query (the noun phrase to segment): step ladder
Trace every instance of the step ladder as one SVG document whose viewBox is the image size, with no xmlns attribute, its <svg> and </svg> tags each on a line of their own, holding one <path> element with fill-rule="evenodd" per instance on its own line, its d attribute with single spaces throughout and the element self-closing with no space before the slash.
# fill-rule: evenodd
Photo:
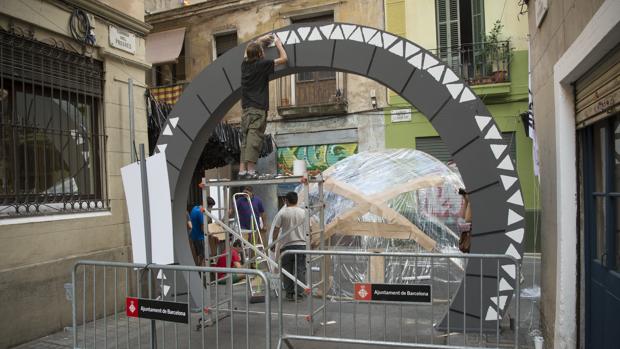
<svg viewBox="0 0 620 349">
<path fill-rule="evenodd" d="M 235 225 L 240 236 L 247 237 L 246 240 L 250 242 L 254 248 L 252 248 L 246 244 L 242 244 L 242 252 L 244 257 L 245 267 L 253 269 L 260 270 L 268 274 L 272 273 L 273 268 L 262 255 L 266 254 L 262 237 L 260 233 L 260 225 L 249 194 L 244 192 L 233 194 L 233 204 L 235 212 Z M 266 287 L 263 283 L 263 279 L 255 275 L 248 278 L 250 294 L 250 303 L 256 303 L 264 302 Z M 247 200 L 251 213 L 250 218 L 250 229 L 246 229 L 242 228 L 239 214 L 238 203 L 241 200 Z"/>
</svg>

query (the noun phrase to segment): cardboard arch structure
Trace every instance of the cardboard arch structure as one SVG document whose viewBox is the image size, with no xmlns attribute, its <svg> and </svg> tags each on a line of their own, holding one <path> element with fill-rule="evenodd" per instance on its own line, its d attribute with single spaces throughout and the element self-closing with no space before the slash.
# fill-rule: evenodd
<svg viewBox="0 0 620 349">
<path fill-rule="evenodd" d="M 304 71 L 331 70 L 347 72 L 370 78 L 395 91 L 427 117 L 439 134 L 457 164 L 470 195 L 474 230 L 471 253 L 506 254 L 521 260 L 523 253 L 524 223 L 524 207 L 519 180 L 507 144 L 485 105 L 451 69 L 428 51 L 405 39 L 374 28 L 344 23 L 294 25 L 278 29 L 275 33 L 283 42 L 289 58 L 287 66 L 277 68 L 272 79 Z M 240 97 L 240 68 L 246 43 L 231 50 L 213 62 L 192 81 L 172 110 L 167 123 L 159 138 L 156 151 L 165 153 L 171 194 L 175 258 L 180 264 L 192 264 L 193 260 L 188 246 L 185 224 L 185 212 L 190 180 L 200 154 L 214 128 Z M 457 330 L 464 327 L 495 329 L 497 318 L 504 314 L 512 297 L 518 277 L 514 265 L 487 263 L 481 273 L 479 263 L 469 263 L 466 273 L 467 293 L 462 283 L 449 309 L 449 313 L 439 326 Z M 193 294 L 200 294 L 201 284 L 197 276 L 192 276 L 190 282 Z M 267 57 L 275 58 L 277 53 L 274 47 L 266 50 Z M 499 267 L 499 281 L 495 276 Z"/>
</svg>

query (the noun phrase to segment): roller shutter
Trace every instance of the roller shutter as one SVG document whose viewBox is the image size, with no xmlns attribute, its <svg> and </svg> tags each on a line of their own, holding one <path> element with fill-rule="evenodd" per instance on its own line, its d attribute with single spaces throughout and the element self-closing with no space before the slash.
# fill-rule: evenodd
<svg viewBox="0 0 620 349">
<path fill-rule="evenodd" d="M 416 149 L 424 152 L 432 156 L 445 163 L 446 163 L 452 160 L 452 156 L 443 142 L 440 137 L 416 137 Z M 503 132 L 502 135 L 505 141 L 509 143 L 510 147 L 510 154 L 513 161 L 516 161 L 516 136 L 514 132 Z"/>
<path fill-rule="evenodd" d="M 575 104 L 576 124 L 577 128 L 582 128 L 604 118 L 615 114 L 620 106 L 620 46 L 618 46 L 589 71 L 576 81 L 575 86 Z"/>
</svg>

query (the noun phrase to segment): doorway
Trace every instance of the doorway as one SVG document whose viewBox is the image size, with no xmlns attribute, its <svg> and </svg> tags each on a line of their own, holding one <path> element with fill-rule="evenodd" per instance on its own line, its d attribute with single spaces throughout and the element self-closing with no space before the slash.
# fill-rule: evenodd
<svg viewBox="0 0 620 349">
<path fill-rule="evenodd" d="M 620 114 L 599 121 L 580 131 L 580 159 L 583 166 L 583 193 L 585 258 L 586 304 L 586 346 L 594 348 L 615 348 L 620 340 L 620 333 L 617 327 L 617 316 L 620 312 Z"/>
</svg>

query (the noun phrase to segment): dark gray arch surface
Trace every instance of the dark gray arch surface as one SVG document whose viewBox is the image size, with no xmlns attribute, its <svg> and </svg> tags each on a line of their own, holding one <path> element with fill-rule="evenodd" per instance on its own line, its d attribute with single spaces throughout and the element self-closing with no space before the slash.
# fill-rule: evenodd
<svg viewBox="0 0 620 349">
<path fill-rule="evenodd" d="M 425 115 L 440 135 L 456 162 L 469 192 L 472 206 L 474 231 L 471 253 L 506 254 L 521 260 L 523 253 L 524 223 L 524 208 L 519 180 L 507 145 L 485 105 L 461 79 L 436 57 L 408 40 L 374 28 L 344 23 L 310 24 L 289 26 L 275 31 L 284 44 L 289 60 L 287 66 L 278 68 L 272 79 L 299 72 L 319 69 L 349 72 L 370 78 L 395 91 Z M 241 44 L 216 60 L 197 76 L 187 88 L 171 112 L 168 122 L 158 140 L 158 151 L 164 151 L 166 155 L 172 202 L 175 255 L 179 263 L 190 264 L 194 263 L 187 242 L 185 223 L 185 206 L 188 186 L 201 152 L 214 128 L 240 97 L 240 68 L 246 44 Z M 504 314 L 512 297 L 517 277 L 515 267 L 506 261 L 483 263 L 483 271 L 476 259 L 468 264 L 465 277 L 450 306 L 449 314 L 438 327 L 454 330 L 479 328 L 482 322 L 484 329 L 495 330 L 496 319 Z M 201 285 L 197 276 L 190 279 L 192 294 L 200 294 Z M 276 58 L 276 49 L 267 49 L 266 56 Z M 495 277 L 499 268 L 499 279 Z"/>
</svg>

